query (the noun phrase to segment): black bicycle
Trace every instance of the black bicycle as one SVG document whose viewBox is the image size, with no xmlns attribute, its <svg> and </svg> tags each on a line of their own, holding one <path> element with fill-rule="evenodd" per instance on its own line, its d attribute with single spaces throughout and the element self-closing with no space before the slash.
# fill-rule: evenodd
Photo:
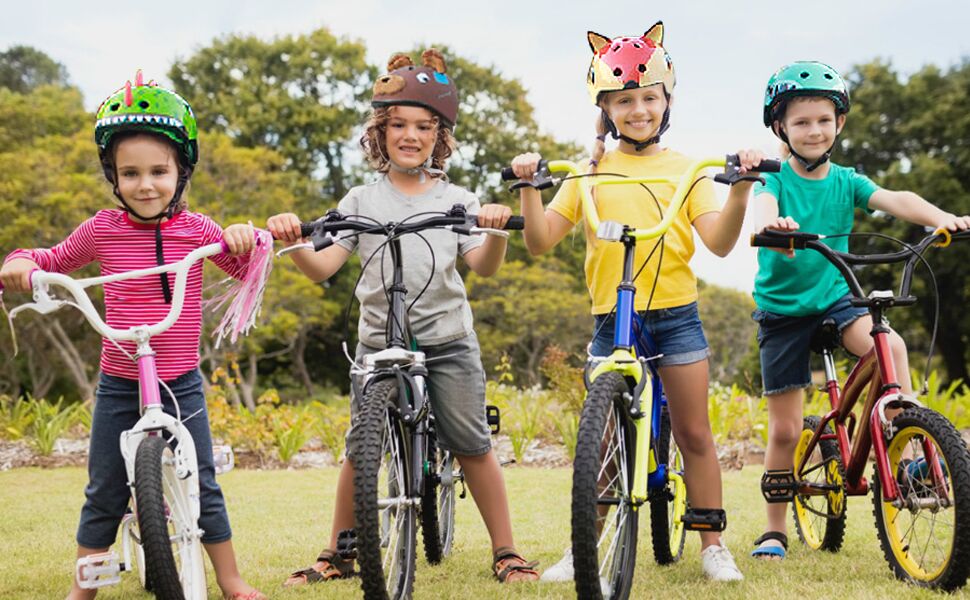
<svg viewBox="0 0 970 600">
<path fill-rule="evenodd" d="M 463 484 L 464 477 L 453 454 L 438 447 L 433 413 L 427 395 L 428 362 L 432 361 L 416 345 L 407 320 L 407 290 L 403 281 L 403 258 L 399 238 L 431 229 L 448 229 L 462 235 L 490 234 L 508 236 L 507 231 L 476 227 L 477 216 L 468 214 L 461 204 L 444 213 L 423 213 L 401 222 L 381 223 L 363 216 L 344 216 L 333 209 L 318 221 L 302 224 L 302 235 L 312 241 L 291 248 L 313 247 L 317 252 L 333 243 L 332 233 L 347 232 L 351 235 L 384 235 L 387 241 L 364 263 L 364 270 L 371 259 L 389 249 L 393 268 L 392 283 L 384 288 L 389 299 L 385 348 L 363 358 L 363 365 L 354 362 L 352 371 L 362 383 L 359 390 L 359 411 L 348 446 L 354 465 L 355 540 L 344 540 L 340 545 L 345 558 L 357 557 L 365 599 L 410 598 L 414 581 L 418 522 L 421 526 L 427 562 L 435 564 L 450 553 L 454 534 L 454 515 L 457 484 Z M 498 409 L 488 406 L 488 420 L 494 434 L 499 430 Z M 523 229 L 522 217 L 512 217 L 504 229 Z M 411 219 L 428 214 L 434 215 L 411 223 Z"/>
</svg>

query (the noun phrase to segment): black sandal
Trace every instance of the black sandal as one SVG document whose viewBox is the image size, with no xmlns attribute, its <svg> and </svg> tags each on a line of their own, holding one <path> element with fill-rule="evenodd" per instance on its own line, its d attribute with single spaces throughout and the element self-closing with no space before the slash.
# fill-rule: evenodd
<svg viewBox="0 0 970 600">
<path fill-rule="evenodd" d="M 502 547 L 494 550 L 492 569 L 493 573 L 501 583 L 506 583 L 512 575 L 519 573 L 526 576 L 520 579 L 515 579 L 512 581 L 535 581 L 539 579 L 539 573 L 535 568 L 540 564 L 536 561 L 527 562 L 521 555 L 517 553 L 513 547 Z M 501 566 L 502 561 L 509 561 L 512 560 L 522 561 L 518 564 L 507 564 Z"/>
<path fill-rule="evenodd" d="M 334 550 L 325 550 L 317 557 L 316 562 L 325 563 L 322 569 L 318 570 L 315 565 L 292 573 L 283 585 L 287 587 L 311 584 L 336 579 L 343 579 L 358 575 L 354 570 L 354 561 L 342 559 Z"/>
</svg>

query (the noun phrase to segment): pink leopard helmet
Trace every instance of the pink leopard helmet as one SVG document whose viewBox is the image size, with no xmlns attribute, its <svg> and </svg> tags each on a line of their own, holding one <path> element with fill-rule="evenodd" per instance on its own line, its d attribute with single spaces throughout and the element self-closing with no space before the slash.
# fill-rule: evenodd
<svg viewBox="0 0 970 600">
<path fill-rule="evenodd" d="M 587 86 L 592 102 L 597 105 L 602 93 L 625 89 L 646 87 L 659 83 L 663 83 L 666 94 L 672 94 L 676 81 L 672 60 L 662 45 L 664 30 L 662 21 L 658 21 L 646 33 L 638 37 L 617 37 L 612 39 L 589 30 L 587 37 L 593 54 L 587 77 Z"/>
</svg>

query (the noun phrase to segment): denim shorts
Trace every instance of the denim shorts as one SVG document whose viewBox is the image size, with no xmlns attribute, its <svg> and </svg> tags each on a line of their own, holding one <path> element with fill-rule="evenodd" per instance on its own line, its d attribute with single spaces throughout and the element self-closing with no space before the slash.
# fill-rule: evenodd
<svg viewBox="0 0 970 600">
<path fill-rule="evenodd" d="M 659 366 L 666 366 L 692 364 L 707 359 L 710 353 L 709 347 L 704 334 L 696 301 L 686 305 L 639 312 L 645 328 L 653 342 L 652 354 L 663 354 L 655 363 Z M 594 336 L 590 345 L 590 353 L 594 356 L 607 356 L 612 353 L 616 315 L 612 314 L 594 315 Z"/>
<path fill-rule="evenodd" d="M 814 333 L 825 319 L 830 318 L 834 320 L 840 332 L 859 318 L 869 313 L 866 308 L 851 306 L 850 295 L 845 295 L 821 314 L 792 317 L 757 309 L 752 313 L 752 317 L 759 325 L 758 337 L 764 393 L 768 396 L 811 386 L 810 355 L 810 342 Z"/>
<path fill-rule="evenodd" d="M 76 539 L 79 545 L 89 548 L 102 548 L 111 546 L 115 541 L 120 523 L 125 514 L 131 493 L 127 483 L 127 474 L 120 448 L 120 435 L 124 431 L 132 428 L 140 418 L 139 381 L 102 374 L 98 384 L 92 422 L 88 463 L 89 482 L 85 490 L 86 501 L 82 509 Z M 216 481 L 210 432 L 201 374 L 197 368 L 166 383 L 178 400 L 183 423 L 190 433 L 196 448 L 199 474 L 201 512 L 198 526 L 205 531 L 201 539 L 205 543 L 217 543 L 231 539 L 231 532 L 222 492 Z M 165 414 L 175 415 L 174 406 L 168 392 L 159 386 Z"/>
<path fill-rule="evenodd" d="M 485 375 L 476 334 L 472 332 L 468 336 L 439 345 L 419 347 L 429 361 L 426 366 L 428 371 L 426 382 L 430 404 L 435 418 L 438 446 L 460 456 L 475 456 L 487 453 L 491 448 L 491 438 L 485 410 Z M 360 363 L 365 355 L 374 353 L 379 350 L 358 343 L 355 359 Z M 352 427 L 358 412 L 357 394 L 352 393 L 351 407 Z M 358 391 L 362 384 L 360 376 L 352 376 L 354 380 L 353 388 Z"/>
</svg>

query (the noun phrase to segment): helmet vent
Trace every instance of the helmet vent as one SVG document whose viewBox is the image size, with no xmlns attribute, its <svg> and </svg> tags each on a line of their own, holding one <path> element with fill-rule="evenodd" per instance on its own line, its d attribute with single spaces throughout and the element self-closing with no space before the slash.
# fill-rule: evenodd
<svg viewBox="0 0 970 600">
<path fill-rule="evenodd" d="M 638 65 L 638 70 L 641 74 L 642 73 L 646 72 L 646 65 L 641 63 L 641 64 Z"/>
<path fill-rule="evenodd" d="M 147 109 L 150 105 L 148 101 L 143 100 L 138 103 L 141 108 L 143 109 Z"/>
<path fill-rule="evenodd" d="M 831 80 L 833 79 L 833 76 L 829 73 L 825 73 L 824 76 L 826 79 Z"/>
<path fill-rule="evenodd" d="M 800 73 L 800 77 L 804 79 L 810 77 L 810 73 L 806 71 L 804 71 Z"/>
<path fill-rule="evenodd" d="M 112 103 L 114 104 L 110 105 L 110 110 L 113 111 L 117 111 L 120 107 L 120 103 Z"/>
<path fill-rule="evenodd" d="M 618 77 L 622 75 L 622 69 L 618 67 L 613 70 L 613 74 Z"/>
<path fill-rule="evenodd" d="M 615 52 L 619 51 L 621 45 L 617 44 L 612 47 L 612 50 Z"/>
<path fill-rule="evenodd" d="M 639 49 L 643 48 L 642 47 L 639 43 L 634 42 L 633 44 L 634 48 Z"/>
</svg>

